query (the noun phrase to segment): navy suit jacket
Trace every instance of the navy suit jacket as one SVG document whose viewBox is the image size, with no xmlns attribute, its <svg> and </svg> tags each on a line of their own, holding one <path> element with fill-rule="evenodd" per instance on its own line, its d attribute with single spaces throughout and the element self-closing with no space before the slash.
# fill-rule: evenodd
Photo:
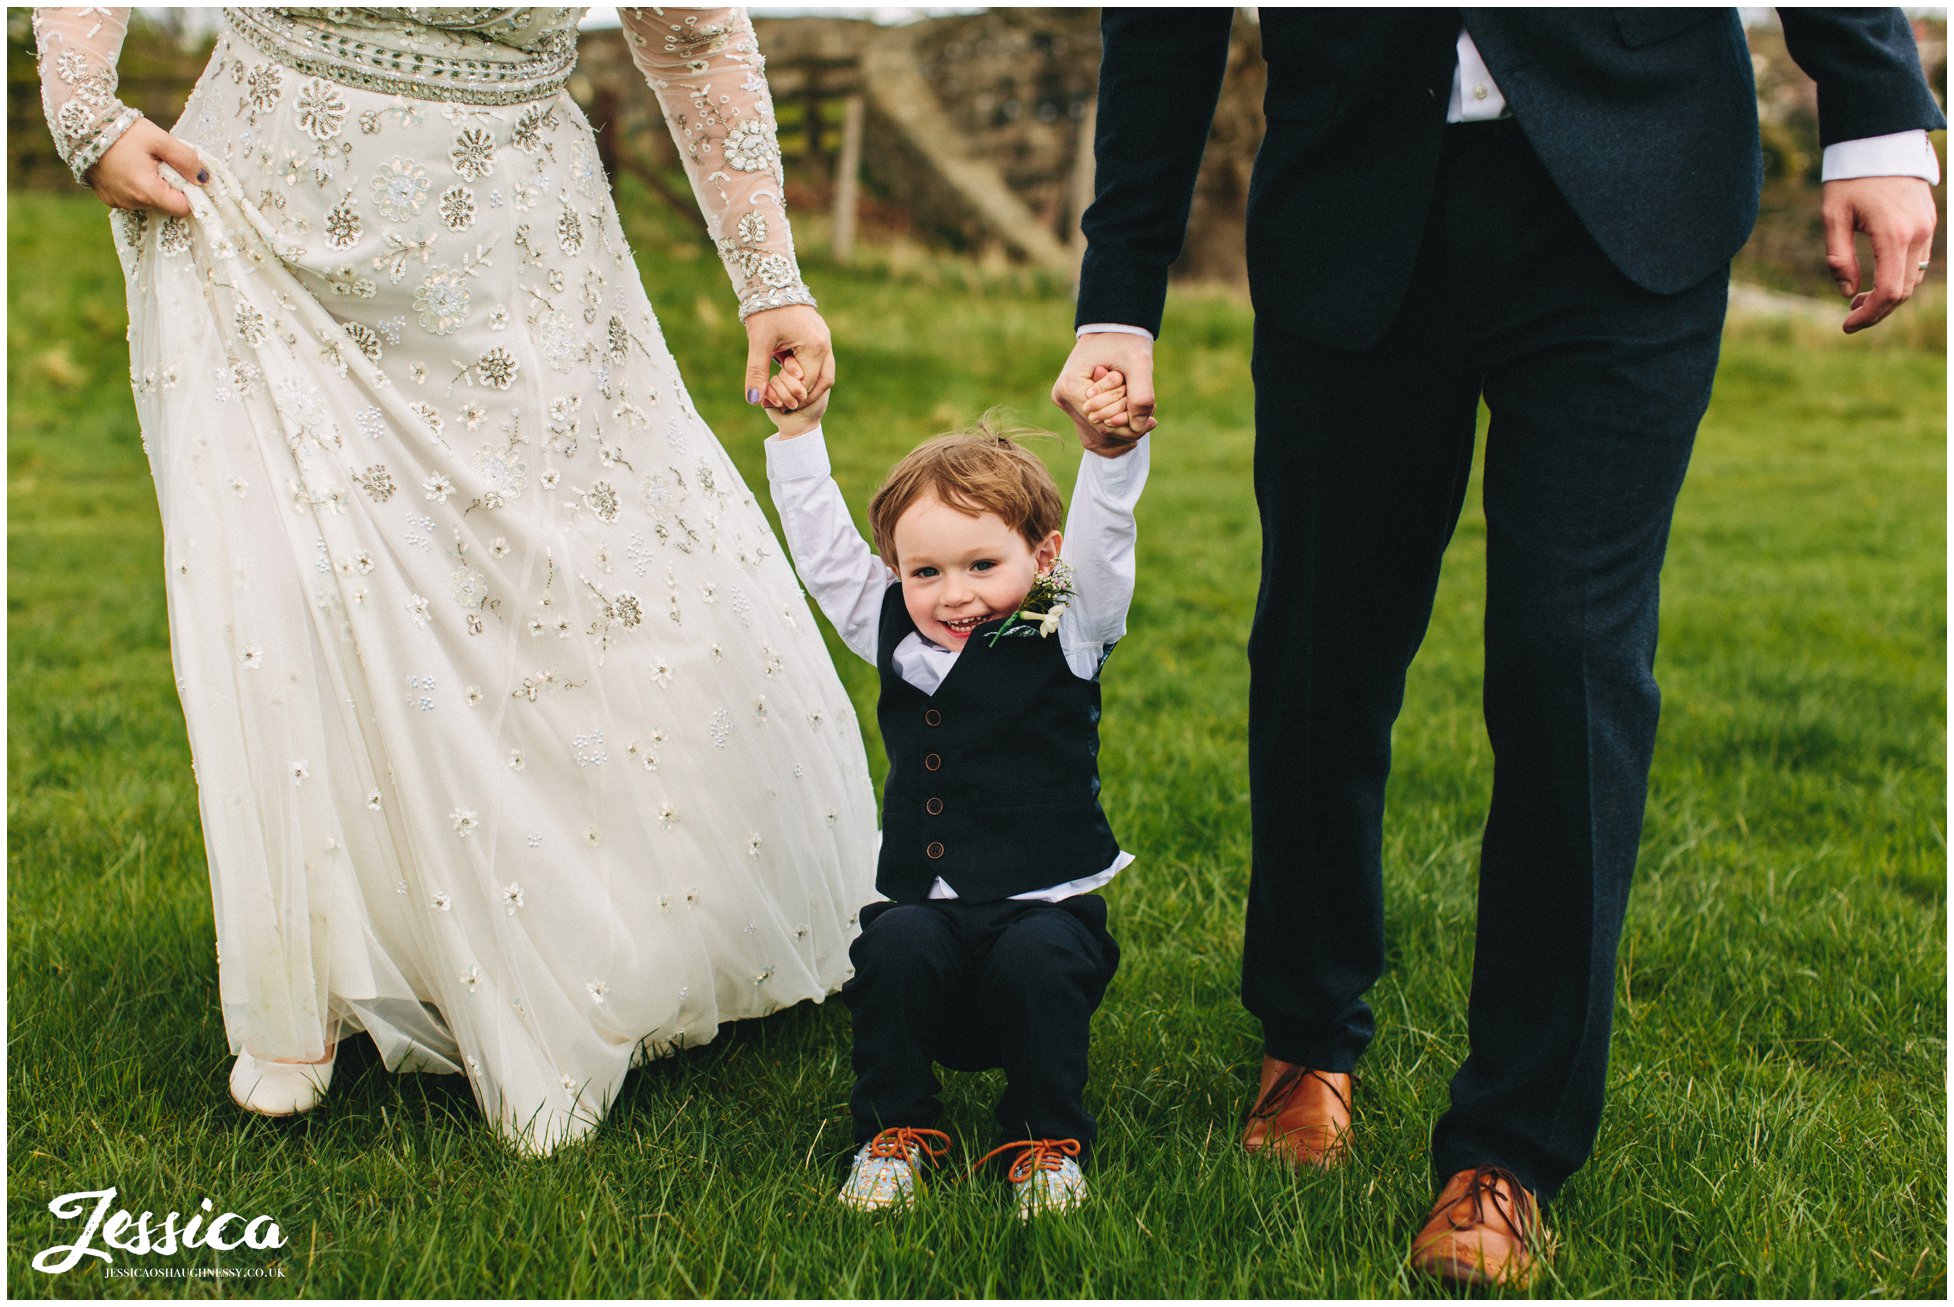
<svg viewBox="0 0 1954 1307">
<path fill-rule="evenodd" d="M 1247 198 L 1247 263 L 1254 308 L 1285 330 L 1326 345 L 1367 346 L 1386 331 L 1408 287 L 1431 202 L 1462 20 L 1536 154 L 1602 251 L 1632 282 L 1659 295 L 1682 291 L 1721 269 L 1745 242 L 1757 216 L 1762 170 L 1751 61 L 1735 9 L 1264 9 L 1260 11 L 1268 78 L 1265 131 Z M 1087 242 L 1076 322 L 1118 322 L 1159 331 L 1169 266 L 1181 249 L 1195 180 L 1225 68 L 1232 9 L 1108 9 L 1103 12 L 1095 200 L 1081 220 Z M 1821 144 L 1946 125 L 1921 71 L 1910 25 L 1899 9 L 1780 10 L 1790 54 L 1818 86 Z"/>
</svg>

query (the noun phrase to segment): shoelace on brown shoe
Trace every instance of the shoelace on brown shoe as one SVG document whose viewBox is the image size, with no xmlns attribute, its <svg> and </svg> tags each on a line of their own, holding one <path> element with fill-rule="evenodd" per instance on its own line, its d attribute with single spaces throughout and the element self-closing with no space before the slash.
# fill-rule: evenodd
<svg viewBox="0 0 1954 1307">
<path fill-rule="evenodd" d="M 1501 1166 L 1482 1164 L 1474 1168 L 1465 1192 L 1451 1206 L 1455 1209 L 1460 1201 L 1470 1200 L 1470 1213 L 1463 1223 L 1448 1211 L 1447 1220 L 1453 1229 L 1464 1229 L 1487 1224 L 1486 1209 L 1488 1204 L 1528 1252 L 1537 1255 L 1544 1251 L 1544 1228 L 1539 1220 L 1537 1207 L 1530 1193 L 1511 1171 Z M 1503 1182 L 1514 1197 L 1509 1199 L 1495 1186 Z"/>
<path fill-rule="evenodd" d="M 1081 1145 L 1077 1139 L 1040 1139 L 1009 1142 L 998 1146 L 977 1160 L 965 1177 L 973 1176 L 989 1160 L 1013 1148 L 1022 1150 L 1013 1160 L 1007 1176 L 1012 1183 L 1025 1183 L 1038 1170 L 1057 1172 L 1067 1158 L 1075 1158 L 1081 1153 Z"/>
<path fill-rule="evenodd" d="M 1347 1114 L 1354 1114 L 1352 1099 L 1358 1078 L 1352 1073 L 1352 1095 L 1346 1095 L 1329 1079 L 1327 1074 L 1315 1068 L 1293 1064 L 1285 1070 L 1251 1109 L 1247 1118 L 1249 1122 L 1272 1119 L 1278 1115 L 1289 1099 L 1306 1078 L 1314 1078 L 1324 1085 L 1341 1104 Z"/>
<path fill-rule="evenodd" d="M 946 1132 L 927 1128 L 893 1127 L 882 1130 L 868 1142 L 868 1154 L 871 1158 L 908 1160 L 913 1150 L 932 1161 L 947 1155 L 950 1150 L 950 1137 Z M 931 1136 L 942 1143 L 933 1143 L 927 1136 Z"/>
</svg>

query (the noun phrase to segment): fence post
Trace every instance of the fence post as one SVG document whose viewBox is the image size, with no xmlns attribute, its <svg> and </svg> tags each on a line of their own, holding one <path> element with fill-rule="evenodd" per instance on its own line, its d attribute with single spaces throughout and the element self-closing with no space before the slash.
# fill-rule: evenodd
<svg viewBox="0 0 1954 1307">
<path fill-rule="evenodd" d="M 857 212 L 860 164 L 865 114 L 864 95 L 859 91 L 847 96 L 841 147 L 837 168 L 833 205 L 833 256 L 837 262 L 846 263 L 852 258 Z"/>
<path fill-rule="evenodd" d="M 1086 101 L 1086 110 L 1079 120 L 1070 186 L 1071 228 L 1068 241 L 1073 258 L 1073 279 L 1076 292 L 1086 245 L 1080 222 L 1094 195 L 1095 175 L 1094 141 L 1096 133 L 1097 93 Z"/>
</svg>

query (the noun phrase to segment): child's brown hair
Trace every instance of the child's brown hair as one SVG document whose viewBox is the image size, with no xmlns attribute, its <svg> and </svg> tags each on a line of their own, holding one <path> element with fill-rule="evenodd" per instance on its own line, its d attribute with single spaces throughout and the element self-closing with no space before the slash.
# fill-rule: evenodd
<svg viewBox="0 0 1954 1307">
<path fill-rule="evenodd" d="M 900 516 L 924 495 L 932 495 L 946 505 L 974 515 L 990 511 L 1023 536 L 1033 548 L 1064 524 L 1064 505 L 1055 482 L 1042 462 L 1013 439 L 1029 436 L 1051 437 L 1048 432 L 1007 422 L 993 409 L 968 428 L 935 437 L 901 459 L 869 503 L 868 516 L 875 551 L 889 566 L 897 566 L 893 530 Z"/>
</svg>

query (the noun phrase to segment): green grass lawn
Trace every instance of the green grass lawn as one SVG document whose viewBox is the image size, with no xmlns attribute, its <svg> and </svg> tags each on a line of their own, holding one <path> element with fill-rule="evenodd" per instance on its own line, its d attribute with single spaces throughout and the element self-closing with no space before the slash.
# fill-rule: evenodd
<svg viewBox="0 0 1954 1307">
<path fill-rule="evenodd" d="M 1260 1053 L 1256 1027 L 1235 998 L 1248 860 L 1244 649 L 1257 580 L 1246 307 L 1187 293 L 1172 299 L 1161 357 L 1164 424 L 1141 517 L 1141 579 L 1128 639 L 1106 675 L 1105 806 L 1137 862 L 1109 891 L 1124 964 L 1096 1022 L 1090 1099 L 1103 1123 L 1093 1206 L 1074 1219 L 1021 1228 L 991 1185 L 940 1183 L 907 1219 L 859 1220 L 832 1203 L 849 1084 L 847 1022 L 839 1003 L 791 1010 L 637 1074 L 592 1142 L 544 1162 L 519 1161 L 495 1144 L 460 1079 L 387 1074 L 363 1042 L 346 1050 L 327 1106 L 294 1125 L 247 1118 L 228 1103 L 208 892 L 189 758 L 168 659 L 157 511 L 128 396 L 121 283 L 103 212 L 81 194 L 10 199 L 8 1288 L 17 1295 L 1145 1297 L 1404 1295 L 1403 1252 L 1429 1201 L 1428 1132 L 1464 1047 L 1476 856 L 1492 769 L 1479 712 L 1484 526 L 1472 496 L 1400 719 L 1386 842 L 1390 966 L 1373 996 L 1380 1032 L 1363 1068 L 1355 1165 L 1300 1180 L 1233 1147 Z M 1670 548 L 1659 671 L 1666 695 L 1639 873 L 1623 944 L 1609 1106 L 1596 1155 L 1549 1214 L 1564 1248 L 1542 1293 L 1575 1296 L 1942 1297 L 1946 1291 L 1945 370 L 1941 347 L 1736 324 Z M 1071 331 L 1064 287 L 900 250 L 845 271 L 804 253 L 839 347 L 840 384 L 828 425 L 839 478 L 858 511 L 889 462 L 918 440 L 1001 402 L 1038 421 Z M 115 1185 L 125 1207 L 275 1214 L 289 1246 L 220 1260 L 284 1272 L 274 1279 L 105 1279 L 97 1268 L 49 1278 L 28 1268 L 36 1250 L 73 1238 L 45 1206 L 54 1195 Z M 696 401 L 757 487 L 767 424 L 739 401 L 744 344 L 717 261 L 640 190 L 626 186 L 627 227 Z M 951 1077 L 949 1124 L 971 1157 L 986 1144 L 996 1075 Z M 863 721 L 873 722 L 873 671 L 830 642 Z M 1066 442 L 1045 451 L 1067 485 L 1077 458 Z M 215 1266 L 204 1251 L 149 1264 Z"/>
</svg>

